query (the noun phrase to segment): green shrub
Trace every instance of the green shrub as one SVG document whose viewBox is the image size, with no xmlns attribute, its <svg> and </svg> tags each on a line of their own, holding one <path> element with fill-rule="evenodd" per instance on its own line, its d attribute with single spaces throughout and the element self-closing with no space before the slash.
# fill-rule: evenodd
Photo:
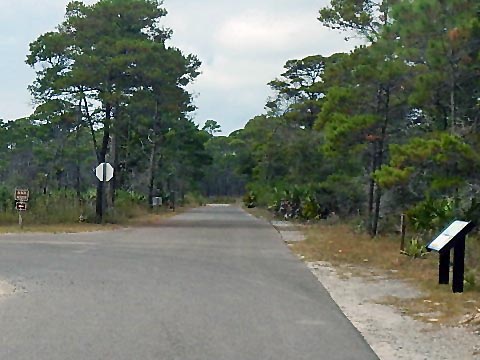
<svg viewBox="0 0 480 360">
<path fill-rule="evenodd" d="M 117 190 L 116 193 L 116 201 L 115 199 L 116 204 L 119 203 L 123 205 L 124 203 L 136 204 L 141 205 L 139 204 L 145 205 L 146 201 L 146 196 L 142 194 L 135 192 L 136 191 Z"/>
<path fill-rule="evenodd" d="M 27 211 L 21 213 L 25 224 L 55 224 L 85 222 L 95 222 L 96 218 L 95 208 L 96 204 L 96 190 L 92 189 L 77 196 L 76 191 L 68 191 L 62 190 L 56 191 L 52 191 L 47 194 L 31 192 L 29 201 L 27 205 Z M 115 205 L 113 209 L 109 207 L 105 215 L 105 222 L 117 223 L 143 214 L 147 211 L 145 196 L 134 192 L 119 190 L 116 195 Z M 18 213 L 12 206 L 0 212 L 0 225 L 15 225 L 18 221 Z M 10 199 L 13 199 L 13 190 L 10 195 Z M 0 204 L 2 191 L 0 187 Z"/>
<path fill-rule="evenodd" d="M 253 208 L 257 206 L 256 197 L 255 193 L 253 191 L 249 191 L 244 195 L 243 200 L 244 203 L 247 208 Z"/>
<path fill-rule="evenodd" d="M 480 201 L 479 201 L 475 198 L 473 198 L 468 206 L 462 212 L 462 216 L 463 220 L 470 221 L 474 222 L 476 224 L 480 224 Z"/>
<path fill-rule="evenodd" d="M 319 218 L 320 210 L 320 206 L 314 196 L 310 194 L 307 194 L 302 202 L 301 212 L 301 216 L 305 219 L 317 219 Z"/>
<path fill-rule="evenodd" d="M 183 202 L 184 205 L 191 206 L 201 206 L 206 204 L 207 203 L 207 199 L 198 192 L 190 192 L 186 194 L 185 194 Z M 210 202 L 214 202 L 213 200 Z"/>
<path fill-rule="evenodd" d="M 427 253 L 426 247 L 422 243 L 420 238 L 416 237 L 413 237 L 402 252 L 403 253 L 408 256 L 415 258 L 420 258 L 424 257 Z"/>
<path fill-rule="evenodd" d="M 475 288 L 476 282 L 475 272 L 474 271 L 470 269 L 465 272 L 464 279 L 464 284 L 465 290 L 471 290 Z"/>
<path fill-rule="evenodd" d="M 454 201 L 450 198 L 443 198 L 437 199 L 427 198 L 427 199 L 419 203 L 407 212 L 409 220 L 415 230 L 420 233 L 436 231 L 447 225 L 448 222 L 453 220 L 455 216 Z"/>
<path fill-rule="evenodd" d="M 5 212 L 13 209 L 15 205 L 13 190 L 11 190 L 4 186 L 0 186 L 0 211 L 4 211 Z"/>
</svg>

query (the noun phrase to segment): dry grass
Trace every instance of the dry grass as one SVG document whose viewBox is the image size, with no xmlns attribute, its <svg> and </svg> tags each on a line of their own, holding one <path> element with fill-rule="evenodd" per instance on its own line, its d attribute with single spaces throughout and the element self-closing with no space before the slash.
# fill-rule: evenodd
<svg viewBox="0 0 480 360">
<path fill-rule="evenodd" d="M 101 225 L 103 224 L 77 223 L 73 223 L 71 224 L 59 224 L 37 225 L 25 225 L 22 229 L 18 225 L 16 226 L 11 225 L 5 226 L 0 226 L 0 233 L 6 234 L 7 233 L 74 233 L 87 232 L 100 231 L 115 230 L 123 227 L 119 225 L 109 224 Z"/>
<path fill-rule="evenodd" d="M 150 226 L 156 226 L 161 224 L 164 220 L 172 217 L 182 213 L 191 208 L 187 207 L 177 207 L 174 211 L 167 209 L 163 209 L 156 212 L 152 212 L 146 213 L 141 216 L 137 216 L 126 221 L 125 225 L 133 227 Z"/>
<path fill-rule="evenodd" d="M 107 224 L 79 223 L 39 224 L 32 224 L 24 223 L 24 225 L 21 229 L 19 225 L 10 225 L 0 226 L 0 234 L 13 233 L 75 233 L 101 231 L 112 231 L 128 227 L 154 226 L 158 225 L 164 220 L 181 213 L 187 210 L 189 208 L 183 207 L 181 208 L 177 208 L 175 212 L 168 210 L 161 210 L 157 212 L 150 212 L 146 211 L 138 212 L 134 217 L 126 219 L 115 224 L 105 223 Z"/>
<path fill-rule="evenodd" d="M 416 259 L 400 254 L 399 247 L 399 239 L 383 236 L 373 239 L 366 235 L 356 233 L 347 225 L 322 225 L 311 226 L 307 228 L 307 240 L 303 242 L 292 244 L 293 251 L 304 256 L 307 261 L 325 261 L 334 265 L 353 264 L 359 275 L 366 275 L 371 274 L 371 269 L 379 273 L 406 280 L 419 288 L 424 295 L 420 298 L 412 299 L 402 299 L 391 297 L 382 300 L 382 303 L 392 304 L 399 307 L 402 311 L 418 319 L 450 325 L 455 325 L 466 315 L 476 313 L 480 306 L 480 290 L 478 286 L 461 294 L 453 294 L 450 286 L 438 285 L 438 255 L 432 252 L 422 259 Z"/>
<path fill-rule="evenodd" d="M 274 216 L 273 213 L 264 208 L 257 207 L 253 208 L 248 208 L 245 206 L 242 207 L 242 208 L 249 213 L 258 218 L 260 218 L 264 219 L 268 221 L 274 220 Z"/>
</svg>

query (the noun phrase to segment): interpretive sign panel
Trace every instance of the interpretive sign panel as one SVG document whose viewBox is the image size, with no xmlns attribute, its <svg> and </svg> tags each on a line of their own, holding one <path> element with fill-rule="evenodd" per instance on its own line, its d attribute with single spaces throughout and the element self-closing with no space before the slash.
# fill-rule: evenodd
<svg viewBox="0 0 480 360">
<path fill-rule="evenodd" d="M 466 235 L 471 231 L 472 231 L 475 225 L 471 222 L 455 220 L 446 229 L 431 242 L 427 246 L 427 250 L 433 250 L 439 252 L 439 284 L 448 284 L 450 280 L 450 255 L 452 248 L 454 252 L 453 257 L 452 289 L 454 293 L 459 293 L 463 292 L 464 282 L 464 272 L 465 268 L 464 264 L 465 258 L 465 249 Z"/>
<path fill-rule="evenodd" d="M 427 249 L 441 252 L 440 251 L 449 245 L 451 241 L 455 239 L 459 235 L 463 233 L 471 230 L 472 224 L 469 222 L 456 220 L 452 223 L 439 235 L 431 242 L 427 245 Z"/>
</svg>

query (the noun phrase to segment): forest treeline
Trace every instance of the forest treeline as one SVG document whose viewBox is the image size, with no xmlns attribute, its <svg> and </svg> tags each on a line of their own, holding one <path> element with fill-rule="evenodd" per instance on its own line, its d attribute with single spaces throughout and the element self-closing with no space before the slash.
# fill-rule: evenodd
<svg viewBox="0 0 480 360">
<path fill-rule="evenodd" d="M 480 41 L 479 2 L 472 0 L 387 0 L 381 1 L 331 0 L 330 5 L 319 10 L 318 21 L 325 26 L 362 39 L 366 43 L 348 54 L 340 53 L 329 56 L 315 55 L 286 62 L 283 73 L 269 83 L 274 95 L 265 104 L 266 112 L 250 120 L 244 129 L 214 140 L 218 147 L 222 147 L 247 185 L 246 204 L 267 206 L 282 215 L 310 219 L 324 218 L 334 213 L 341 217 L 360 216 L 362 228 L 374 237 L 383 229 L 399 222 L 400 214 L 406 213 L 413 228 L 420 233 L 437 230 L 453 218 L 479 221 L 480 215 L 480 136 Z"/>
<path fill-rule="evenodd" d="M 160 0 L 101 0 L 91 6 L 75 0 L 68 4 L 64 20 L 54 31 L 45 33 L 31 43 L 26 62 L 36 71 L 36 78 L 30 88 L 36 108 L 30 117 L 0 123 L 0 192 L 1 222 L 14 221 L 13 188 L 28 187 L 32 195 L 29 206 L 38 221 L 50 221 L 52 214 L 57 214 L 56 220 L 98 219 L 102 192 L 107 190 L 109 214 L 149 204 L 154 196 L 175 197 L 180 201 L 186 196 L 244 196 L 248 206 L 266 206 L 285 216 L 316 220 L 331 215 L 362 218 L 362 227 L 373 236 L 406 213 L 412 226 L 420 232 L 435 230 L 454 217 L 476 220 L 480 217 L 479 135 L 480 131 L 480 42 L 479 3 L 473 0 L 333 0 L 317 14 L 319 24 L 363 40 L 364 45 L 351 52 L 323 56 L 317 54 L 287 61 L 282 73 L 268 84 L 273 94 L 265 104 L 265 112 L 251 119 L 244 128 L 226 136 L 216 136 L 220 128 L 215 120 L 208 120 L 201 130 L 191 119 L 190 113 L 196 108 L 187 87 L 200 73 L 200 59 L 167 44 L 173 32 L 161 24 L 167 13 Z M 115 177 L 105 188 L 94 176 L 95 165 L 109 161 L 115 169 Z"/>
<path fill-rule="evenodd" d="M 31 195 L 28 213 L 38 221 L 82 219 L 101 220 L 102 210 L 101 194 L 106 191 L 109 209 L 131 210 L 138 204 L 150 204 L 153 196 L 169 197 L 175 190 L 180 196 L 196 188 L 204 167 L 212 161 L 204 146 L 213 135 L 195 125 L 188 115 L 194 108 L 191 94 L 185 89 L 199 74 L 200 61 L 195 55 L 187 54 L 167 44 L 173 32 L 162 25 L 162 19 L 167 13 L 159 0 L 102 0 L 92 5 L 86 5 L 79 1 L 72 1 L 67 5 L 65 19 L 55 30 L 41 35 L 31 43 L 26 63 L 36 71 L 36 79 L 30 87 L 36 109 L 31 116 L 13 121 L 3 121 L 0 125 L 0 175 L 1 179 L 0 198 L 4 222 L 11 220 L 14 206 L 13 191 L 14 187 L 29 188 Z M 116 174 L 106 187 L 96 179 L 94 170 L 97 165 L 106 161 L 111 163 Z"/>
</svg>

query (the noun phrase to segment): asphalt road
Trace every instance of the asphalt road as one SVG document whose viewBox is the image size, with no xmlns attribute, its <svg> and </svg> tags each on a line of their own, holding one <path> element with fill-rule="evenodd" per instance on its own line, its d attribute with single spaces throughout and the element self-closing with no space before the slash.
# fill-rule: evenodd
<svg viewBox="0 0 480 360">
<path fill-rule="evenodd" d="M 268 223 L 254 218 L 236 207 L 204 207 L 174 217 L 159 227 L 69 235 L 6 235 L 0 237 L 0 279 L 15 285 L 14 295 L 0 297 L 0 359 L 29 360 L 158 359 L 199 360 L 300 360 L 304 359 L 343 360 L 378 359 L 361 336 L 341 312 L 325 290 L 304 265 L 283 244 L 278 234 Z"/>
</svg>

